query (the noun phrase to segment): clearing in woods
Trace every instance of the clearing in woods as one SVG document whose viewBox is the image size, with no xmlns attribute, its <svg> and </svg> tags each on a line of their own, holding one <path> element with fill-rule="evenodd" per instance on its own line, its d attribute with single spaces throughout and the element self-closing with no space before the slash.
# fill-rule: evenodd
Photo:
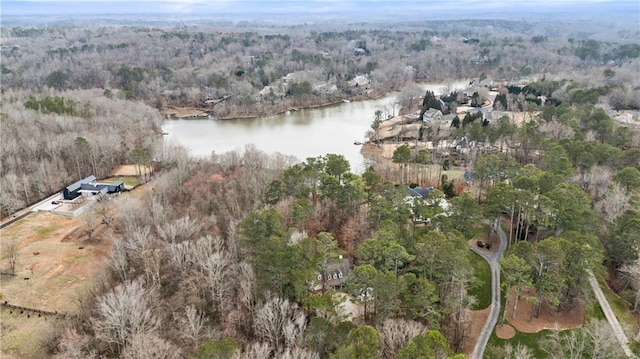
<svg viewBox="0 0 640 359">
<path fill-rule="evenodd" d="M 71 218 L 47 212 L 36 212 L 0 230 L 0 240 L 4 249 L 8 243 L 15 242 L 18 248 L 18 256 L 15 276 L 4 275 L 0 276 L 0 302 L 47 311 L 73 313 L 78 298 L 82 297 L 93 283 L 99 281 L 106 269 L 106 262 L 114 235 L 113 229 L 101 224 L 95 227 L 92 241 L 87 240 L 87 223 L 83 217 Z M 62 319 L 35 315 L 0 307 L 0 329 L 2 333 L 0 344 L 0 358 L 36 358 L 50 356 L 43 352 L 42 346 L 61 329 Z M 146 188 L 142 187 L 115 197 L 111 202 L 111 211 L 115 210 L 114 202 L 139 197 Z M 7 265 L 6 253 L 2 253 L 1 268 L 6 271 Z M 100 222 L 99 216 L 94 213 L 96 225 Z"/>
</svg>

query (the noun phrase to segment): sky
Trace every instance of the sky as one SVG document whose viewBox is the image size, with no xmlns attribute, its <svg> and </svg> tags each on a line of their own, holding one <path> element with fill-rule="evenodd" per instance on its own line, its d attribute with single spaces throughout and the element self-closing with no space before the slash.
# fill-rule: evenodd
<svg viewBox="0 0 640 359">
<path fill-rule="evenodd" d="M 456 14 L 466 18 L 473 18 L 475 14 L 497 14 L 502 13 L 523 16 L 530 14 L 542 14 L 567 11 L 582 14 L 592 13 L 597 17 L 603 10 L 612 10 L 624 13 L 635 12 L 640 14 L 640 0 L 461 0 L 240 0 L 19 0 L 3 0 L 0 4 L 0 12 L 3 17 L 19 15 L 99 15 L 140 14 L 194 15 L 217 14 L 293 14 L 297 13 L 309 15 L 318 14 L 353 14 L 353 15 L 374 13 L 391 16 L 408 15 L 429 17 L 444 14 Z"/>
</svg>

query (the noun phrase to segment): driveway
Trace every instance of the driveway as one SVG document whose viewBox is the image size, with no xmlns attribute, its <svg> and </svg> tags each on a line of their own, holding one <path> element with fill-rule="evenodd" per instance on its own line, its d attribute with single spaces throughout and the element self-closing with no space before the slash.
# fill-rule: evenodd
<svg viewBox="0 0 640 359">
<path fill-rule="evenodd" d="M 59 192 L 41 201 L 36 204 L 31 206 L 31 211 L 53 211 L 61 205 L 63 199 L 62 192 Z M 56 202 L 55 204 L 51 202 Z"/>
<path fill-rule="evenodd" d="M 486 322 L 478 338 L 478 340 L 471 355 L 471 359 L 482 359 L 486 346 L 498 320 L 500 312 L 501 303 L 500 292 L 500 268 L 499 261 L 507 246 L 507 237 L 500 225 L 499 219 L 495 219 L 493 226 L 497 233 L 500 239 L 500 243 L 497 249 L 492 252 L 481 250 L 475 246 L 471 245 L 471 250 L 478 254 L 487 261 L 490 267 L 492 278 L 491 288 L 492 292 L 492 300 L 490 312 Z"/>
<path fill-rule="evenodd" d="M 614 336 L 616 337 L 628 358 L 635 358 L 629 346 L 629 341 L 611 307 L 593 273 L 589 269 L 588 273 L 589 277 L 588 280 L 599 303 L 613 331 Z"/>
</svg>

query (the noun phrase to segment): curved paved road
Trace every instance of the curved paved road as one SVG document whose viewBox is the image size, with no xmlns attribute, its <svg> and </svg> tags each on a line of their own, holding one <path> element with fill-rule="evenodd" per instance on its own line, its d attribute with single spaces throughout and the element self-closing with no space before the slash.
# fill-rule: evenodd
<svg viewBox="0 0 640 359">
<path fill-rule="evenodd" d="M 588 269 L 589 282 L 598 301 L 615 335 L 627 357 L 631 358 L 635 358 L 629 346 L 629 341 L 618 320 L 610 306 L 599 284 L 591 271 Z"/>
<path fill-rule="evenodd" d="M 500 270 L 499 261 L 507 246 L 507 236 L 499 224 L 499 220 L 497 218 L 493 225 L 497 232 L 500 239 L 500 243 L 498 247 L 495 251 L 491 252 L 479 249 L 475 246 L 471 245 L 471 250 L 483 257 L 489 264 L 492 276 L 492 281 L 491 285 L 492 293 L 492 302 L 489 316 L 478 338 L 478 340 L 471 355 L 471 359 L 482 359 L 484 351 L 492 332 L 498 320 L 501 305 L 500 300 Z"/>
</svg>

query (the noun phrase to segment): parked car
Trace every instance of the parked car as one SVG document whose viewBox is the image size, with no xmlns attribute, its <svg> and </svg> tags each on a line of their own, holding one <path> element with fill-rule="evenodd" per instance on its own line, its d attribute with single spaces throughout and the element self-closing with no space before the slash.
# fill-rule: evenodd
<svg viewBox="0 0 640 359">
<path fill-rule="evenodd" d="M 481 241 L 477 241 L 477 246 L 481 248 L 485 246 L 485 243 Z"/>
</svg>

